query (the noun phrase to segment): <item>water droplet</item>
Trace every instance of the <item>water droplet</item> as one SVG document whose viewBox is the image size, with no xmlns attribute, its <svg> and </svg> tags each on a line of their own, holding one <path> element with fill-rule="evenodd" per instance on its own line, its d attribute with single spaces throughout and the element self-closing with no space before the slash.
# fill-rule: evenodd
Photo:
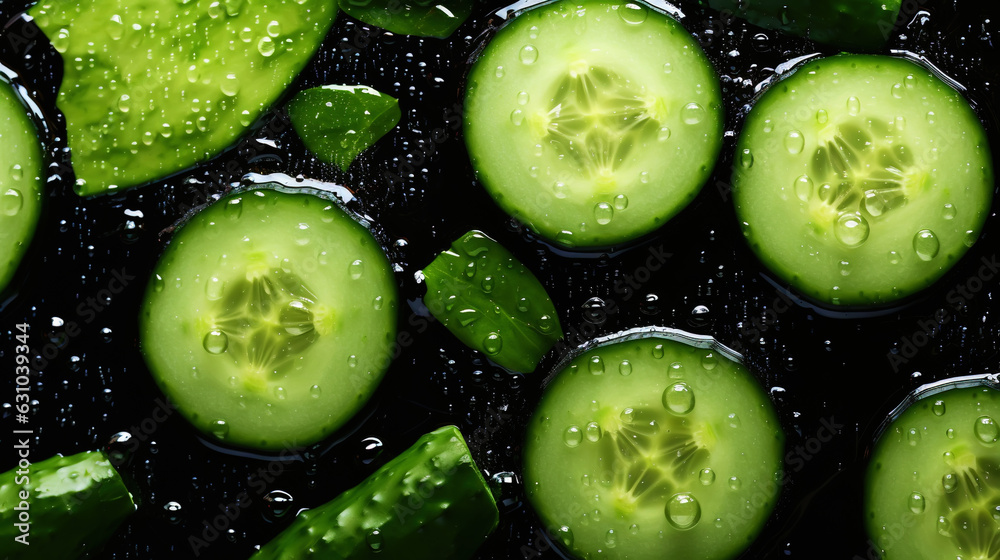
<svg viewBox="0 0 1000 560">
<path fill-rule="evenodd" d="M 484 293 L 488 294 L 492 292 L 494 288 L 494 280 L 492 276 L 485 276 L 481 282 L 481 287 Z"/>
<path fill-rule="evenodd" d="M 718 364 L 718 358 L 712 353 L 710 352 L 703 356 L 701 360 L 702 367 L 706 370 L 711 370 L 715 368 Z"/>
<path fill-rule="evenodd" d="M 310 396 L 313 398 L 320 398 L 322 393 L 321 387 L 318 385 L 312 385 L 309 391 Z"/>
<path fill-rule="evenodd" d="M 526 45 L 520 49 L 519 58 L 523 64 L 529 65 L 534 63 L 538 57 L 538 52 L 537 48 L 532 45 Z"/>
<path fill-rule="evenodd" d="M 906 125 L 906 121 L 905 117 L 901 115 L 897 115 L 894 120 L 895 128 L 897 132 L 904 132 Z"/>
<path fill-rule="evenodd" d="M 848 111 L 851 116 L 857 116 L 860 112 L 861 108 L 861 104 L 860 99 L 852 95 L 847 101 L 847 107 Z"/>
<path fill-rule="evenodd" d="M 594 213 L 596 222 L 601 225 L 606 225 L 611 222 L 613 218 L 614 210 L 611 205 L 606 202 L 600 202 L 595 206 Z"/>
<path fill-rule="evenodd" d="M 233 97 L 237 95 L 240 89 L 240 82 L 235 73 L 228 73 L 222 80 L 220 84 L 220 89 L 223 94 L 230 97 Z"/>
<path fill-rule="evenodd" d="M 906 433 L 906 438 L 909 445 L 914 446 L 918 444 L 920 440 L 921 436 L 919 431 L 915 428 L 909 428 Z"/>
<path fill-rule="evenodd" d="M 382 441 L 376 437 L 365 437 L 360 441 L 361 448 L 358 453 L 358 458 L 359 462 L 365 465 L 371 464 L 382 452 L 384 445 Z"/>
<path fill-rule="evenodd" d="M 505 70 L 503 66 L 497 66 L 495 70 L 495 76 L 498 78 L 503 78 L 505 74 Z"/>
<path fill-rule="evenodd" d="M 275 51 L 275 43 L 270 36 L 264 36 L 259 39 L 257 46 L 258 51 L 261 55 L 265 57 L 269 57 L 273 55 Z"/>
<path fill-rule="evenodd" d="M 366 537 L 366 543 L 369 549 L 374 552 L 377 553 L 382 551 L 384 546 L 384 538 L 378 529 L 373 529 Z"/>
<path fill-rule="evenodd" d="M 694 496 L 690 493 L 680 493 L 671 497 L 666 506 L 665 511 L 666 517 L 671 526 L 679 530 L 686 530 L 696 526 L 700 519 L 701 515 L 700 505 Z"/>
<path fill-rule="evenodd" d="M 793 186 L 796 197 L 803 202 L 808 202 L 812 196 L 814 184 L 811 178 L 806 175 L 800 175 L 794 182 Z"/>
<path fill-rule="evenodd" d="M 734 476 L 729 478 L 728 483 L 731 490 L 739 490 L 741 486 L 741 482 L 738 477 Z"/>
<path fill-rule="evenodd" d="M 933 413 L 937 416 L 942 416 L 946 413 L 946 408 L 945 404 L 943 400 L 936 400 L 932 406 Z"/>
<path fill-rule="evenodd" d="M 503 342 L 499 333 L 492 332 L 487 335 L 483 341 L 484 352 L 488 355 L 496 355 L 501 351 Z"/>
<path fill-rule="evenodd" d="M 792 155 L 801 153 L 804 147 L 804 142 L 805 140 L 803 134 L 797 130 L 791 130 L 785 135 L 784 143 L 786 150 Z"/>
<path fill-rule="evenodd" d="M 634 408 L 628 407 L 622 410 L 620 415 L 620 419 L 624 424 L 629 425 L 633 424 L 635 420 L 635 413 Z"/>
<path fill-rule="evenodd" d="M 697 103 L 692 102 L 687 104 L 682 108 L 681 115 L 682 119 L 685 124 L 692 125 L 700 123 L 704 119 L 706 112 L 704 108 Z"/>
<path fill-rule="evenodd" d="M 510 115 L 510 119 L 511 123 L 515 126 L 522 126 L 524 119 L 524 115 L 522 109 L 514 109 Z"/>
<path fill-rule="evenodd" d="M 940 248 L 940 244 L 935 234 L 930 229 L 924 229 L 917 232 L 913 239 L 913 248 L 918 257 L 924 261 L 929 261 L 936 257 Z"/>
<path fill-rule="evenodd" d="M 530 308 L 530 300 L 527 299 L 527 297 L 523 297 L 518 300 L 517 307 L 518 311 L 522 313 L 527 313 Z"/>
<path fill-rule="evenodd" d="M 275 396 L 278 400 L 285 400 L 287 396 L 287 392 L 285 388 L 280 386 L 276 386 L 273 392 Z"/>
<path fill-rule="evenodd" d="M 946 432 L 946 436 L 950 439 L 952 439 L 955 437 L 955 433 L 954 429 L 949 428 Z"/>
<path fill-rule="evenodd" d="M 544 315 L 539 318 L 539 330 L 544 333 L 550 332 L 554 327 L 555 322 L 550 315 Z"/>
<path fill-rule="evenodd" d="M 563 441 L 568 447 L 575 448 L 582 442 L 583 435 L 579 427 L 575 425 L 570 425 L 565 431 L 563 435 Z"/>
<path fill-rule="evenodd" d="M 628 207 L 628 199 L 626 195 L 620 194 L 614 198 L 614 208 L 619 211 L 624 210 Z"/>
<path fill-rule="evenodd" d="M 900 83 L 895 83 L 891 88 L 891 93 L 894 98 L 899 99 L 903 97 L 904 86 Z"/>
<path fill-rule="evenodd" d="M 605 370 L 603 359 L 599 356 L 592 356 L 589 361 L 589 369 L 592 374 L 597 375 L 603 374 Z"/>
<path fill-rule="evenodd" d="M 944 516 L 939 516 L 937 523 L 937 530 L 939 534 L 946 537 L 952 537 L 951 528 L 951 524 L 949 520 Z"/>
<path fill-rule="evenodd" d="M 266 509 L 270 515 L 275 518 L 280 518 L 289 512 L 292 506 L 294 499 L 292 495 L 282 490 L 272 490 L 263 497 L 264 504 Z"/>
<path fill-rule="evenodd" d="M 210 431 L 216 438 L 221 439 L 225 439 L 228 435 L 229 431 L 229 427 L 227 421 L 220 419 L 218 419 L 213 421 L 210 425 Z"/>
<path fill-rule="evenodd" d="M 693 409 L 695 404 L 695 397 L 692 389 L 686 383 L 678 382 L 666 388 L 663 393 L 661 399 L 663 406 L 675 414 L 682 415 L 690 413 Z"/>
<path fill-rule="evenodd" d="M 267 32 L 270 37 L 275 38 L 279 36 L 281 31 L 281 27 L 279 21 L 273 20 L 267 24 L 266 29 Z"/>
<path fill-rule="evenodd" d="M 642 23 L 646 20 L 648 13 L 648 9 L 643 5 L 632 3 L 628 3 L 618 8 L 618 13 L 622 20 L 627 23 L 633 25 L 637 25 Z"/>
<path fill-rule="evenodd" d="M 936 115 L 933 111 L 929 111 L 926 115 L 926 120 L 928 124 L 934 124 L 936 119 Z"/>
<path fill-rule="evenodd" d="M 848 247 L 857 247 L 861 245 L 868 239 L 870 231 L 869 225 L 866 219 L 859 214 L 853 213 L 845 213 L 840 215 L 835 225 L 834 232 L 837 239 L 843 244 Z"/>
<path fill-rule="evenodd" d="M 213 329 L 206 334 L 203 339 L 203 346 L 206 351 L 212 354 L 220 354 L 226 351 L 228 347 L 228 336 L 222 331 L 217 329 Z"/>
<path fill-rule="evenodd" d="M 713 469 L 709 468 L 705 468 L 700 471 L 699 475 L 699 479 L 702 484 L 707 486 L 713 484 L 716 479 L 716 475 Z"/>
<path fill-rule="evenodd" d="M 745 169 L 749 169 L 753 166 L 754 158 L 750 149 L 745 147 L 741 152 L 740 157 L 740 162 L 741 166 Z"/>
<path fill-rule="evenodd" d="M 354 368 L 357 366 L 358 360 L 356 355 L 353 354 L 348 357 L 347 363 L 350 368 Z"/>
<path fill-rule="evenodd" d="M 517 104 L 523 106 L 527 105 L 530 100 L 530 94 L 525 91 L 520 91 L 516 97 Z"/>
<path fill-rule="evenodd" d="M 727 416 L 729 427 L 735 429 L 741 427 L 741 421 L 736 413 L 731 413 Z"/>
<path fill-rule="evenodd" d="M 619 366 L 619 373 L 623 376 L 627 376 L 631 374 L 633 368 L 631 364 L 628 360 L 623 360 Z"/>
<path fill-rule="evenodd" d="M 352 279 L 358 280 L 363 276 L 364 272 L 364 263 L 360 260 L 354 260 L 349 266 L 349 273 Z"/>
<path fill-rule="evenodd" d="M 652 352 L 653 357 L 657 359 L 663 358 L 664 354 L 664 348 L 663 344 L 658 344 L 653 347 Z"/>
<path fill-rule="evenodd" d="M 599 441 L 602 436 L 602 430 L 597 422 L 591 422 L 587 424 L 585 431 L 587 439 L 591 442 L 595 442 Z"/>
<path fill-rule="evenodd" d="M 616 548 L 616 537 L 615 532 L 612 528 L 606 533 L 605 540 L 605 544 L 606 548 L 611 549 Z"/>
<path fill-rule="evenodd" d="M 918 492 L 913 492 L 909 497 L 908 501 L 908 505 L 911 512 L 918 514 L 922 513 L 925 509 L 926 505 L 926 501 L 923 496 L 923 495 Z"/>
<path fill-rule="evenodd" d="M 664 126 L 659 129 L 657 139 L 658 137 L 658 141 L 663 142 L 667 141 L 671 135 L 671 131 L 669 127 Z"/>
<path fill-rule="evenodd" d="M 163 506 L 168 522 L 175 524 L 179 522 L 181 518 L 182 505 L 175 501 L 169 501 Z"/>
<path fill-rule="evenodd" d="M 828 113 L 825 109 L 819 109 L 816 114 L 816 120 L 818 124 L 823 124 L 827 123 L 829 118 Z"/>
<path fill-rule="evenodd" d="M 564 525 L 559 527 L 555 532 L 556 537 L 567 547 L 571 547 L 574 541 L 573 533 L 570 527 Z"/>
<path fill-rule="evenodd" d="M 957 487 L 958 483 L 958 477 L 956 473 L 946 473 L 942 478 L 942 486 L 946 493 L 954 492 Z"/>
<path fill-rule="evenodd" d="M 663 64 L 663 73 L 668 74 L 672 73 L 672 67 L 671 63 L 667 62 Z"/>
<path fill-rule="evenodd" d="M 1000 425 L 999 427 L 991 416 L 982 416 L 975 421 L 974 431 L 979 440 L 987 444 L 991 444 L 997 442 L 1000 437 Z"/>
<path fill-rule="evenodd" d="M 0 209 L 2 209 L 3 214 L 9 216 L 14 216 L 18 214 L 23 206 L 23 197 L 20 191 L 16 189 L 11 188 L 6 190 L 0 202 Z"/>
<path fill-rule="evenodd" d="M 953 204 L 946 203 L 943 208 L 942 215 L 944 219 L 949 220 L 954 219 L 957 213 L 957 212 Z"/>
</svg>

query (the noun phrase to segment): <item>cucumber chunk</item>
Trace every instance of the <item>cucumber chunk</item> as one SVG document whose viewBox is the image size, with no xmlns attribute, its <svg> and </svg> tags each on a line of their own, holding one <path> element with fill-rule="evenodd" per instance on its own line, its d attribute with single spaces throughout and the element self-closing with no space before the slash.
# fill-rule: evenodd
<svg viewBox="0 0 1000 560">
<path fill-rule="evenodd" d="M 539 361 L 563 335 L 555 308 L 545 289 L 534 275 L 504 247 L 481 232 L 471 231 L 453 243 L 451 249 L 443 252 L 420 272 L 428 285 L 424 303 L 434 316 L 466 345 L 482 352 L 501 366 L 524 373 L 533 372 Z"/>
<path fill-rule="evenodd" d="M 290 526 L 253 556 L 252 560 L 290 560 L 314 556 L 332 560 L 362 559 L 371 558 L 419 560 L 465 560 L 470 558 L 498 523 L 499 514 L 493 496 L 474 461 L 459 430 L 453 426 L 445 426 L 423 436 L 411 447 L 387 463 L 360 484 L 321 506 L 301 513 Z"/>
<path fill-rule="evenodd" d="M 736 557 L 753 541 L 769 517 L 781 489 L 783 437 L 773 405 L 753 377 L 720 346 L 703 337 L 669 339 L 655 333 L 643 333 L 598 346 L 574 358 L 550 382 L 528 426 L 524 455 L 527 494 L 542 521 L 575 557 L 637 560 L 675 558 L 714 560 Z"/>
<path fill-rule="evenodd" d="M 43 187 L 42 175 L 44 159 L 36 128 L 23 104 L 10 84 L 0 76 L 0 143 L 4 147 L 0 152 L 0 292 L 4 289 L 13 277 L 33 237 L 40 212 Z"/>
<path fill-rule="evenodd" d="M 380 382 L 391 360 L 396 324 L 397 297 L 394 276 L 386 256 L 370 232 L 327 198 L 274 186 L 230 194 L 193 216 L 175 235 L 157 265 L 146 293 L 140 320 L 141 347 L 149 367 L 160 387 L 193 425 L 212 438 L 232 445 L 263 449 L 293 448 L 318 441 L 344 424 L 365 404 Z"/>
<path fill-rule="evenodd" d="M 733 178 L 734 200 L 745 238 L 762 262 L 781 279 L 811 299 L 833 305 L 880 305 L 904 298 L 934 283 L 975 243 L 990 209 L 993 190 L 992 158 L 983 126 L 962 96 L 923 67 L 903 59 L 883 56 L 842 55 L 808 62 L 788 77 L 770 86 L 750 112 L 738 143 Z"/>
<path fill-rule="evenodd" d="M 135 511 L 135 505 L 120 476 L 102 451 L 88 451 L 65 457 L 57 455 L 23 469 L 17 467 L 0 475 L 0 557 L 7 560 L 92 558 L 127 517 Z M 26 514 L 31 529 L 26 534 L 18 526 Z"/>
<path fill-rule="evenodd" d="M 785 0 L 698 0 L 726 14 L 733 14 L 761 27 L 782 31 L 847 50 L 873 51 L 881 48 L 894 30 L 901 5 L 901 0 L 849 0 L 838 2 L 827 0 L 800 0 L 793 2 Z"/>
<path fill-rule="evenodd" d="M 612 246 L 635 239 L 657 228 L 692 201 L 711 172 L 721 145 L 723 121 L 719 82 L 712 66 L 692 36 L 675 20 L 642 4 L 597 0 L 563 1 L 541 5 L 519 15 L 499 30 L 476 61 L 468 77 L 464 125 L 466 144 L 478 178 L 500 207 L 540 235 L 564 247 L 591 248 Z"/>
<path fill-rule="evenodd" d="M 339 5 L 347 14 L 367 24 L 377 26 L 397 34 L 412 35 L 445 38 L 451 35 L 472 13 L 474 0 L 419 0 L 411 1 L 389 0 L 347 0 Z"/>
<path fill-rule="evenodd" d="M 872 453 L 865 482 L 865 522 L 872 541 L 879 549 L 883 560 L 913 560 L 925 558 L 961 558 L 969 560 L 995 558 L 1000 554 L 1000 445 L 1000 392 L 993 381 L 989 386 L 959 387 L 932 392 L 909 406 L 891 422 L 880 437 Z"/>
</svg>

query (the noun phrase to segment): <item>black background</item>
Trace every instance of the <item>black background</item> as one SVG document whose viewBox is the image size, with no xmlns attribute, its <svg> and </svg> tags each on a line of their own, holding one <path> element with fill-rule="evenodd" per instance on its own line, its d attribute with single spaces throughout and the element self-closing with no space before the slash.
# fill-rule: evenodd
<svg viewBox="0 0 1000 560">
<path fill-rule="evenodd" d="M 413 273 L 465 231 L 477 227 L 498 239 L 535 272 L 553 297 L 570 345 L 636 326 L 662 325 L 711 335 L 744 353 L 749 367 L 773 397 L 787 435 L 788 451 L 810 447 L 785 465 L 790 475 L 773 518 L 744 558 L 873 558 L 861 521 L 863 472 L 876 428 L 906 393 L 922 383 L 955 375 L 998 371 L 996 279 L 985 281 L 960 310 L 949 301 L 949 292 L 977 277 L 982 261 L 996 258 L 997 221 L 993 211 L 980 241 L 942 281 L 902 307 L 871 316 L 826 313 L 786 301 L 742 241 L 726 191 L 735 137 L 756 88 L 782 62 L 810 53 L 834 54 L 836 50 L 757 28 L 683 0 L 683 25 L 697 37 L 721 76 L 726 107 L 726 140 L 714 175 L 693 204 L 654 235 L 613 254 L 573 254 L 554 250 L 511 223 L 475 182 L 457 124 L 468 61 L 500 19 L 490 15 L 504 4 L 478 4 L 473 16 L 448 40 L 396 36 L 358 23 L 341 13 L 318 53 L 288 93 L 327 83 L 364 83 L 398 98 L 404 115 L 399 125 L 344 173 L 313 160 L 287 125 L 282 99 L 263 121 L 271 125 L 212 162 L 155 184 L 113 196 L 82 200 L 71 191 L 72 175 L 54 168 L 34 244 L 2 304 L 0 369 L 0 472 L 16 465 L 11 445 L 15 323 L 30 322 L 33 353 L 55 354 L 32 380 L 32 460 L 104 447 L 115 432 L 128 431 L 141 442 L 121 471 L 134 482 L 143 503 L 99 557 L 121 559 L 194 558 L 189 541 L 229 503 L 250 501 L 200 557 L 243 559 L 285 527 L 299 508 L 315 507 L 354 485 L 429 430 L 451 422 L 462 429 L 481 468 L 490 476 L 505 471 L 500 525 L 476 556 L 481 559 L 553 558 L 520 486 L 520 441 L 545 375 L 567 347 L 556 347 L 532 375 L 511 374 L 489 363 L 422 314 Z M 354 190 L 399 270 L 401 351 L 369 406 L 340 433 L 287 462 L 207 446 L 177 413 L 162 423 L 147 423 L 161 397 L 138 352 L 137 313 L 146 280 L 168 236 L 164 231 L 190 208 L 224 192 L 246 172 L 283 173 L 344 184 Z M 903 49 L 925 56 L 964 86 L 997 147 L 997 27 L 972 0 L 908 0 L 884 51 Z M 64 124 L 54 105 L 61 77 L 61 58 L 18 14 L 29 2 L 1 0 L 0 62 L 18 72 L 45 114 L 47 144 L 55 161 L 65 159 Z M 108 302 L 99 298 L 117 270 L 136 278 Z M 277 489 L 293 496 L 289 512 L 281 517 L 266 496 Z M 647 277 L 641 270 L 648 257 L 669 252 L 665 266 Z M 76 309 L 89 297 L 105 308 L 89 322 Z M 838 435 L 816 446 L 823 422 L 844 425 Z M 65 326 L 75 320 L 83 332 L 67 336 Z M 236 173 L 225 172 L 228 161 L 240 162 Z M 277 149 L 255 141 L 267 136 Z M 627 292 L 628 277 L 641 286 Z"/>
</svg>

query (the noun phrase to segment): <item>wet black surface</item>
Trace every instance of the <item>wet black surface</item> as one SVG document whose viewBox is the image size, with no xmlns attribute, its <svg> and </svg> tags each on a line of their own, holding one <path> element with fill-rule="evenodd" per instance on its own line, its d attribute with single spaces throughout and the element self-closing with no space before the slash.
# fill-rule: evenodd
<svg viewBox="0 0 1000 560">
<path fill-rule="evenodd" d="M 32 386 L 32 460 L 102 447 L 115 432 L 128 431 L 140 442 L 123 472 L 134 480 L 143 503 L 99 557 L 121 559 L 193 558 L 192 537 L 202 539 L 201 558 L 245 558 L 289 523 L 297 509 L 319 505 L 355 484 L 427 431 L 449 422 L 460 426 L 484 471 L 520 473 L 520 440 L 546 372 L 570 345 L 630 327 L 660 325 L 711 335 L 745 354 L 748 365 L 773 397 L 787 434 L 789 476 L 775 515 L 745 558 L 871 558 L 861 519 L 861 484 L 874 430 L 906 393 L 922 383 L 948 376 L 998 371 L 996 279 L 981 274 L 983 263 L 996 260 L 997 219 L 991 215 L 981 240 L 943 280 L 901 308 L 874 317 L 832 316 L 793 302 L 767 279 L 740 235 L 726 189 L 735 137 L 728 132 L 714 175 L 694 204 L 649 238 L 612 255 L 576 255 L 554 251 L 513 225 L 475 182 L 459 132 L 463 77 L 498 5 L 479 4 L 473 17 L 447 41 L 396 36 L 358 24 L 341 14 L 317 57 L 291 90 L 331 83 L 363 83 L 399 98 L 404 115 L 399 125 L 345 173 L 308 157 L 278 108 L 257 138 L 270 137 L 277 148 L 250 139 L 209 164 L 152 185 L 110 197 L 82 200 L 71 191 L 71 174 L 54 174 L 36 239 L 0 313 L 2 364 L 0 471 L 13 467 L 17 458 L 7 442 L 13 428 L 13 325 L 28 321 L 38 372 Z M 397 275 L 403 300 L 415 302 L 422 293 L 412 274 L 468 229 L 479 228 L 501 241 L 549 287 L 568 338 L 530 376 L 509 374 L 463 346 L 442 327 L 403 304 L 400 315 L 401 351 L 372 402 L 345 430 L 294 460 L 276 461 L 218 450 L 205 444 L 177 413 L 160 422 L 152 420 L 161 398 L 138 352 L 137 311 L 146 280 L 167 237 L 163 232 L 189 209 L 220 193 L 250 171 L 283 173 L 345 184 L 354 190 L 401 269 Z M 988 129 L 993 146 L 999 146 L 994 42 L 1000 29 L 970 0 L 906 2 L 904 24 L 893 31 L 886 49 L 904 49 L 922 55 L 966 87 Z M 737 131 L 757 86 L 782 62 L 813 52 L 833 54 L 835 50 L 721 17 L 690 2 L 680 2 L 684 25 L 696 35 L 723 79 L 727 131 Z M 52 156 L 62 158 L 64 126 L 53 106 L 61 74 L 58 54 L 17 17 L 0 33 L 0 62 L 19 71 L 46 116 Z M 500 525 L 478 554 L 479 559 L 552 558 L 517 478 L 507 478 Z M 205 530 L 228 504 L 243 503 L 219 532 Z M 26 2 L 3 0 L 0 21 L 6 22 L 26 7 Z M 273 491 L 291 494 L 290 513 L 275 516 Z M 118 295 L 105 291 L 114 277 L 133 277 Z M 843 426 L 834 438 L 821 437 L 832 424 Z M 235 174 L 224 171 L 230 160 L 240 162 Z M 74 337 L 66 329 L 74 321 L 81 329 Z"/>
</svg>

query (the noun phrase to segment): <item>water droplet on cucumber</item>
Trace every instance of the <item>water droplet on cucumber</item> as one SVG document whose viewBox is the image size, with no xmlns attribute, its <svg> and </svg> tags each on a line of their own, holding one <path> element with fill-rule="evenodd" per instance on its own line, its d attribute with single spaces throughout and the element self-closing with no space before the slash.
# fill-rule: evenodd
<svg viewBox="0 0 1000 560">
<path fill-rule="evenodd" d="M 848 247 L 857 247 L 861 245 L 868 239 L 870 231 L 870 227 L 866 219 L 859 214 L 853 213 L 845 213 L 838 217 L 837 221 L 834 227 L 834 232 L 837 239 L 843 244 Z"/>
<path fill-rule="evenodd" d="M 226 333 L 218 329 L 213 329 L 206 334 L 203 339 L 203 346 L 205 350 L 211 354 L 220 354 L 226 351 L 229 342 Z"/>
<path fill-rule="evenodd" d="M 680 493 L 675 495 L 670 498 L 665 508 L 666 517 L 671 526 L 679 530 L 685 530 L 690 529 L 697 525 L 700 520 L 701 514 L 701 510 L 700 505 L 696 498 L 690 493 Z"/>
<path fill-rule="evenodd" d="M 689 413 L 693 410 L 695 403 L 695 396 L 693 390 L 685 383 L 679 382 L 673 384 L 665 389 L 661 398 L 662 405 L 668 410 L 678 415 L 684 415 Z"/>
<path fill-rule="evenodd" d="M 937 256 L 940 248 L 940 243 L 933 231 L 926 229 L 922 229 L 916 233 L 913 239 L 913 247 L 914 251 L 921 260 L 925 261 L 929 261 Z"/>
<path fill-rule="evenodd" d="M 583 435 L 579 427 L 575 425 L 571 425 L 564 431 L 563 440 L 566 445 L 571 448 L 577 447 L 582 441 Z"/>
<path fill-rule="evenodd" d="M 1000 428 L 991 416 L 982 416 L 975 421 L 974 431 L 977 437 L 982 443 L 991 444 L 997 442 L 1000 437 Z"/>
</svg>

